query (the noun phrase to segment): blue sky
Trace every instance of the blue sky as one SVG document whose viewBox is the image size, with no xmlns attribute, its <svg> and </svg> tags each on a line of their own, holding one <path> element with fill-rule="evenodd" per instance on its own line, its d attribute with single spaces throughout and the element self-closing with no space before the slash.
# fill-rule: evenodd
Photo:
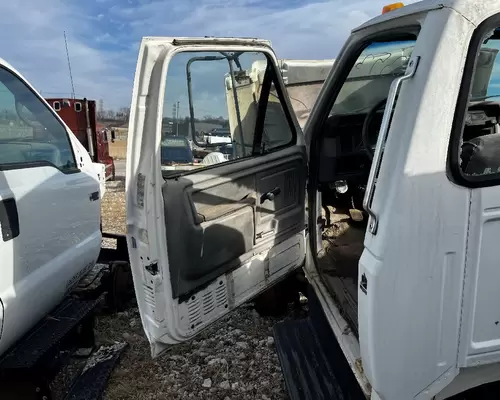
<svg viewBox="0 0 500 400">
<path fill-rule="evenodd" d="M 318 1 L 304 0 L 187 0 L 179 1 L 163 0 L 90 0 L 83 2 L 72 0 L 24 0 L 17 2 L 2 1 L 0 5 L 0 22 L 3 33 L 0 38 L 0 56 L 13 65 L 45 96 L 69 96 L 71 89 L 64 46 L 63 31 L 67 34 L 76 95 L 103 100 L 106 108 L 129 107 L 139 42 L 142 36 L 235 36 L 258 37 L 271 40 L 279 58 L 309 59 L 335 58 L 351 29 L 378 14 L 387 0 L 352 0 L 348 2 L 341 0 Z"/>
<path fill-rule="evenodd" d="M 212 61 L 195 61 L 190 65 L 192 96 L 195 116 L 199 118 L 206 116 L 221 117 L 228 120 L 225 79 L 229 71 L 228 61 L 224 59 Z M 168 70 L 164 104 L 164 116 L 172 116 L 172 104 L 179 102 L 179 117 L 189 116 L 189 105 L 187 83 L 186 65 L 192 57 L 221 56 L 218 52 L 184 52 L 178 54 L 172 59 Z M 250 70 L 253 62 L 259 61 L 265 62 L 266 58 L 261 52 L 247 52 L 238 57 L 243 70 Z M 237 70 L 236 64 L 232 67 Z"/>
</svg>

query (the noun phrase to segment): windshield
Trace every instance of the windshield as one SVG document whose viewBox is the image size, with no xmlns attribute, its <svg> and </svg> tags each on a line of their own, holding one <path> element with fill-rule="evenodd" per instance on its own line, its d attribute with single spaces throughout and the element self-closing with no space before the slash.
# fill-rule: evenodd
<svg viewBox="0 0 500 400">
<path fill-rule="evenodd" d="M 404 74 L 415 44 L 414 40 L 373 44 L 362 52 L 344 84 L 340 92 L 332 113 L 341 114 L 359 113 L 367 111 L 376 104 L 385 98 L 394 79 Z M 478 101 L 492 98 L 500 98 L 500 60 L 498 56 L 500 48 L 500 38 L 496 38 L 486 41 L 481 48 L 475 73 L 471 96 L 473 101 Z"/>
<path fill-rule="evenodd" d="M 410 40 L 406 41 L 373 43 L 362 52 L 351 71 L 342 88 L 335 104 L 331 113 L 340 114 L 357 113 L 369 110 L 371 108 L 386 97 L 391 84 L 395 78 L 404 74 L 415 44 L 415 40 Z"/>
</svg>

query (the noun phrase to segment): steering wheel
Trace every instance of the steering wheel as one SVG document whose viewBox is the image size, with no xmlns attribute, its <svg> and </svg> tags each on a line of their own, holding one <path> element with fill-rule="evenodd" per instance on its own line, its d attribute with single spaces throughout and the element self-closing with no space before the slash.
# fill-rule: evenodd
<svg viewBox="0 0 500 400">
<path fill-rule="evenodd" d="M 381 108 L 385 107 L 387 102 L 387 98 L 386 98 L 376 103 L 371 109 L 370 109 L 365 118 L 362 130 L 362 141 L 366 154 L 372 162 L 374 155 L 374 149 L 376 145 L 377 135 L 372 135 L 371 132 L 374 117 Z M 375 138 L 375 143 L 370 143 L 374 136 Z"/>
</svg>

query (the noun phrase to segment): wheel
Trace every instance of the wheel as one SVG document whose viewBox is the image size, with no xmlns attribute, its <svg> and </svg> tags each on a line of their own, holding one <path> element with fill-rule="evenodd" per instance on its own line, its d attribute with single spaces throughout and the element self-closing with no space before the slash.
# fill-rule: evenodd
<svg viewBox="0 0 500 400">
<path fill-rule="evenodd" d="M 129 262 L 115 261 L 110 264 L 110 268 L 111 270 L 109 278 L 109 286 L 107 291 L 106 300 L 108 307 L 116 311 L 122 311 L 126 308 L 127 304 L 132 298 L 134 295 L 133 281 Z"/>
<path fill-rule="evenodd" d="M 304 288 L 305 282 L 300 273 L 295 273 L 264 292 L 254 300 L 255 310 L 262 316 L 282 316 L 288 312 L 288 305 L 293 302 L 295 308 L 300 307 L 300 296 L 299 292 L 304 292 Z"/>
<path fill-rule="evenodd" d="M 288 300 L 280 291 L 278 286 L 274 286 L 263 293 L 256 298 L 254 303 L 255 305 L 255 309 L 259 315 L 264 316 L 281 316 L 287 312 L 288 304 Z"/>
</svg>

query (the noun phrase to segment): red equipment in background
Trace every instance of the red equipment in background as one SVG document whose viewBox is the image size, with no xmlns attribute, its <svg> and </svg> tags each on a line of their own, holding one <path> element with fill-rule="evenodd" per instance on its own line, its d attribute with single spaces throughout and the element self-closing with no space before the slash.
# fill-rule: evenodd
<svg viewBox="0 0 500 400">
<path fill-rule="evenodd" d="M 115 168 L 113 159 L 109 154 L 109 145 L 108 140 L 114 141 L 114 132 L 110 133 L 108 129 L 98 126 L 96 116 L 96 102 L 92 100 L 68 98 L 45 98 L 49 104 L 59 115 L 88 151 L 93 161 L 94 162 L 104 164 L 106 169 L 106 179 L 114 180 L 115 176 Z"/>
</svg>

